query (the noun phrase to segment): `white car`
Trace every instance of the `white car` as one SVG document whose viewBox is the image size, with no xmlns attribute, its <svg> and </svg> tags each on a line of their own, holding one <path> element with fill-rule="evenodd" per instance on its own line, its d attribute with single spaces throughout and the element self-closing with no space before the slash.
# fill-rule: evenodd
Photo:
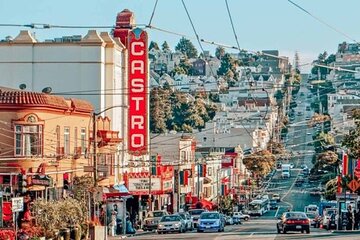
<svg viewBox="0 0 360 240">
<path fill-rule="evenodd" d="M 246 214 L 244 214 L 241 212 L 234 212 L 233 215 L 233 217 L 236 217 L 242 219 L 240 220 L 248 221 L 250 219 L 250 215 Z"/>
</svg>

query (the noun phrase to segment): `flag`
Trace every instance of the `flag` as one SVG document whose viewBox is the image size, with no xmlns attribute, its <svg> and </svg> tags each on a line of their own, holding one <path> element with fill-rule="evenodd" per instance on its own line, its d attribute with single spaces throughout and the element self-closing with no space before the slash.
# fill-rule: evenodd
<svg viewBox="0 0 360 240">
<path fill-rule="evenodd" d="M 349 167 L 348 156 L 343 150 L 342 159 L 342 175 L 345 176 L 349 174 Z"/>
<path fill-rule="evenodd" d="M 341 185 L 342 179 L 340 175 L 338 175 L 337 178 L 337 193 L 341 193 L 342 192 L 342 188 Z"/>
</svg>

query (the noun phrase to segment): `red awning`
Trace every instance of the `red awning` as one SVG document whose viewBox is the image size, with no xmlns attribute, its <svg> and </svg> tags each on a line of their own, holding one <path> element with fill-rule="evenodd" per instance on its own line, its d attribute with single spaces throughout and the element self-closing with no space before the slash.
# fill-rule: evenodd
<svg viewBox="0 0 360 240">
<path fill-rule="evenodd" d="M 208 210 L 212 210 L 214 206 L 214 203 L 211 202 L 204 199 L 203 199 L 200 201 L 203 207 L 204 208 Z"/>
</svg>

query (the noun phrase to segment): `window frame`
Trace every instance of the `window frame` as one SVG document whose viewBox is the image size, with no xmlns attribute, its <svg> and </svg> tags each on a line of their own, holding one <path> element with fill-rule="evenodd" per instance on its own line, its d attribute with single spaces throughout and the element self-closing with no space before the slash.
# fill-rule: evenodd
<svg viewBox="0 0 360 240">
<path fill-rule="evenodd" d="M 14 126 L 14 156 L 19 157 L 27 157 L 38 156 L 42 157 L 44 152 L 44 126 L 41 124 L 27 124 L 15 123 Z M 34 133 L 37 137 L 38 141 L 37 140 L 36 150 L 37 154 L 32 154 L 32 142 L 30 138 L 30 154 L 27 154 L 27 152 L 25 144 L 26 140 L 25 139 L 25 135 L 29 135 Z M 37 128 L 36 132 L 32 132 L 31 130 L 25 131 L 27 130 L 23 129 L 27 127 L 35 127 Z M 18 146 L 18 136 L 20 136 L 20 143 Z"/>
</svg>

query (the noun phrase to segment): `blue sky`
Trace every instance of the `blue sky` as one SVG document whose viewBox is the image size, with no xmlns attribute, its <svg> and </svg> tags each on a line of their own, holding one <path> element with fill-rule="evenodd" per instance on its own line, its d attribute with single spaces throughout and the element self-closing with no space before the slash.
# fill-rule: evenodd
<svg viewBox="0 0 360 240">
<path fill-rule="evenodd" d="M 295 51 L 299 52 L 302 63 L 309 62 L 321 52 L 326 50 L 331 53 L 336 51 L 338 43 L 348 39 L 318 22 L 285 0 L 228 0 L 239 41 L 242 48 L 256 51 L 266 49 L 279 49 L 281 53 L 292 58 Z M 59 1 L 41 0 L 0 0 L 0 23 L 16 23 L 20 24 L 37 23 L 47 23 L 57 25 L 114 25 L 116 14 L 125 8 L 132 10 L 135 14 L 137 23 L 148 23 L 154 4 L 156 0 L 63 0 Z M 224 0 L 185 0 L 200 38 L 230 45 L 236 45 L 228 17 Z M 360 0 L 292 0 L 333 26 L 346 33 L 356 40 L 360 40 L 360 15 L 358 11 L 360 7 Z M 152 24 L 157 27 L 194 36 L 192 29 L 180 0 L 159 0 L 156 12 Z M 83 35 L 88 31 L 84 29 L 35 29 L 37 39 L 42 40 L 68 35 L 79 34 Z M 161 43 L 166 39 L 172 48 L 178 43 L 179 37 L 149 29 L 150 39 Z M 0 40 L 9 35 L 16 36 L 21 28 L 9 27 L 0 27 Z M 214 46 L 203 44 L 206 50 L 214 51 Z M 194 44 L 199 48 L 195 40 L 193 40 Z"/>
</svg>

